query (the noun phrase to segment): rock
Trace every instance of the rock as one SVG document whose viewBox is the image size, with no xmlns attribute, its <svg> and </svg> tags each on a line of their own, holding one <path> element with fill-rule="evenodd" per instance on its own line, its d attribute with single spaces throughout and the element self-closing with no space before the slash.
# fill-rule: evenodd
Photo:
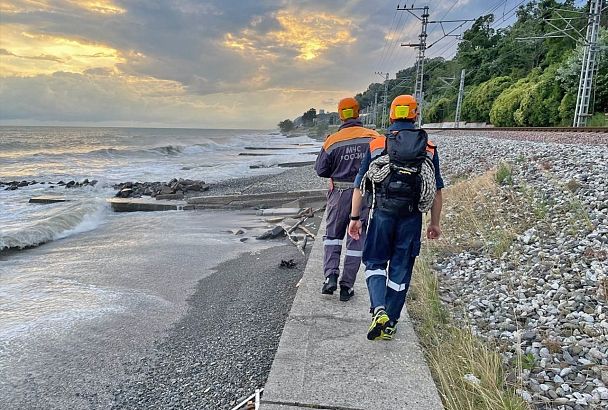
<svg viewBox="0 0 608 410">
<path fill-rule="evenodd" d="M 257 237 L 256 238 L 256 239 L 261 240 L 273 239 L 283 235 L 285 234 L 285 231 L 283 227 L 279 226 L 275 226 L 275 227 L 265 232 Z"/>
<path fill-rule="evenodd" d="M 156 200 L 181 200 L 185 197 L 184 196 L 180 191 L 180 193 L 168 194 L 161 194 L 155 196 Z"/>
<path fill-rule="evenodd" d="M 129 188 L 122 188 L 116 195 L 116 197 L 123 198 L 130 198 L 133 194 L 133 189 Z"/>
<path fill-rule="evenodd" d="M 163 185 L 158 192 L 157 195 L 166 195 L 173 194 L 176 192 L 169 186 Z"/>
</svg>

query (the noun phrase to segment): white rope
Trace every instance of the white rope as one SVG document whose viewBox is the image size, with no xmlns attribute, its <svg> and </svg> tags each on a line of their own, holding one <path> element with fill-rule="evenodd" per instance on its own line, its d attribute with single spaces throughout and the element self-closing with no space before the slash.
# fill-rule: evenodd
<svg viewBox="0 0 608 410">
<path fill-rule="evenodd" d="M 360 187 L 362 193 L 366 192 L 368 181 L 372 182 L 372 202 L 367 224 L 368 228 L 373 215 L 376 203 L 376 185 L 382 182 L 389 175 L 392 170 L 410 173 L 418 172 L 415 168 L 404 167 L 400 167 L 390 163 L 389 155 L 385 154 L 375 159 L 371 162 L 368 170 L 362 180 Z M 422 181 L 421 184 L 421 193 L 420 200 L 418 204 L 418 210 L 423 213 L 428 212 L 431 208 L 435 198 L 436 190 L 436 183 L 434 166 L 430 157 L 427 156 L 421 166 L 420 173 Z"/>
</svg>

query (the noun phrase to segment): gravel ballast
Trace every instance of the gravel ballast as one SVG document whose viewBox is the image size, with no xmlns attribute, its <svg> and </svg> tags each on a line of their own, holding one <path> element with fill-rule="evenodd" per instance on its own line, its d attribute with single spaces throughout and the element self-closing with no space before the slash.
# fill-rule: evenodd
<svg viewBox="0 0 608 410">
<path fill-rule="evenodd" d="M 508 162 L 512 168 L 512 185 L 504 187 L 518 197 L 522 206 L 506 210 L 511 218 L 522 216 L 526 209 L 535 209 L 542 215 L 526 219 L 528 225 L 501 256 L 496 257 L 481 251 L 471 249 L 439 259 L 434 269 L 439 273 L 442 298 L 458 321 L 472 327 L 475 333 L 497 346 L 508 368 L 519 364 L 521 373 L 513 375 L 512 382 L 521 386 L 519 394 L 535 408 L 574 410 L 608 408 L 608 303 L 608 193 L 606 187 L 608 172 L 608 148 L 600 143 L 595 145 L 543 143 L 468 136 L 448 136 L 443 134 L 431 136 L 438 145 L 444 173 L 448 179 L 456 180 L 480 174 L 501 162 Z M 498 197 L 492 200 L 501 207 Z"/>
</svg>

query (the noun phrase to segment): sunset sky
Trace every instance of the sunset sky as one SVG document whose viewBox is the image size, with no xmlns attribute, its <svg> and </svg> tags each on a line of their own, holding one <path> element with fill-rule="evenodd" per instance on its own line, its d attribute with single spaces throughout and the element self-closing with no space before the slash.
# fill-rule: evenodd
<svg viewBox="0 0 608 410">
<path fill-rule="evenodd" d="M 334 1 L 308 0 L 298 1 L 176 0 L 172 1 L 144 0 L 1 0 L 0 8 L 0 124 L 114 125 L 225 128 L 273 128 L 279 120 L 295 117 L 310 107 L 334 110 L 338 99 L 365 90 L 370 82 L 381 80 L 373 71 L 387 71 L 394 77 L 396 70 L 414 64 L 415 50 L 396 46 L 401 41 L 416 42 L 420 23 L 405 12 L 396 12 L 397 1 Z M 442 1 L 415 2 L 417 6 L 431 5 L 431 19 L 476 17 L 502 0 L 446 0 Z M 452 56 L 457 43 L 449 37 L 429 50 L 428 55 Z M 510 0 L 496 12 L 500 15 L 513 7 L 520 1 Z M 441 35 L 441 27 L 434 27 L 429 42 Z"/>
</svg>

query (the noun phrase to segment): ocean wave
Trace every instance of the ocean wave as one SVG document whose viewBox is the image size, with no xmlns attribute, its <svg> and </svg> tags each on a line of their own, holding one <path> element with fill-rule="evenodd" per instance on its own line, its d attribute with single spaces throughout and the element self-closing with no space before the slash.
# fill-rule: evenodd
<svg viewBox="0 0 608 410">
<path fill-rule="evenodd" d="M 108 207 L 105 201 L 98 199 L 94 199 L 67 205 L 66 207 L 55 208 L 47 217 L 18 228 L 8 230 L 4 232 L 0 232 L 0 251 L 12 249 L 22 249 L 37 246 L 55 240 L 96 229 L 103 221 L 108 211 Z"/>
<path fill-rule="evenodd" d="M 75 158 L 98 157 L 109 157 L 122 156 L 126 157 L 157 156 L 168 156 L 191 155 L 214 151 L 219 151 L 223 149 L 230 149 L 231 147 L 210 142 L 206 143 L 187 145 L 166 145 L 150 147 L 99 148 L 85 151 L 39 152 L 7 152 L 0 154 L 0 158 L 4 158 L 9 160 L 28 161 L 28 160 L 37 162 L 43 159 L 58 159 Z"/>
</svg>

